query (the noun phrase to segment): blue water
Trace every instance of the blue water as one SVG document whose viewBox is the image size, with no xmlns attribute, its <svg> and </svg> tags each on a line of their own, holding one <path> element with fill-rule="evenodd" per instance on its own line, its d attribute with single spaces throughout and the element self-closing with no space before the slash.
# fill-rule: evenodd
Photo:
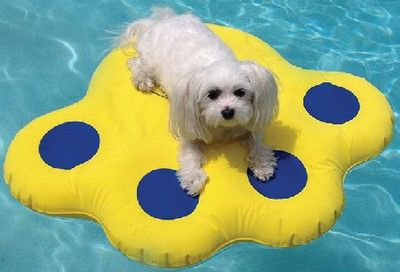
<svg viewBox="0 0 400 272">
<path fill-rule="evenodd" d="M 83 97 L 93 71 L 111 47 L 111 39 L 124 23 L 148 14 L 151 6 L 157 1 L 121 1 L 1 0 L 0 5 L 0 161 L 2 165 L 8 145 L 18 130 L 34 118 L 74 102 Z M 178 11 L 192 11 L 207 21 L 235 27 L 251 33 L 268 42 L 293 64 L 309 69 L 336 70 L 349 72 L 366 78 L 386 95 L 397 117 L 400 110 L 400 2 L 379 0 L 329 1 L 308 0 L 264 1 L 214 1 L 175 0 L 156 2 L 170 6 Z M 307 245 L 290 249 L 275 249 L 251 243 L 241 243 L 228 247 L 202 263 L 182 270 L 187 271 L 394 271 L 400 271 L 400 126 L 397 121 L 393 141 L 380 156 L 352 170 L 347 176 L 345 182 L 346 205 L 343 214 L 331 231 Z M 57 218 L 39 214 L 24 207 L 11 197 L 7 185 L 0 179 L 0 272 L 29 271 L 162 271 L 128 259 L 109 244 L 100 226 L 93 222 L 79 219 Z"/>
</svg>

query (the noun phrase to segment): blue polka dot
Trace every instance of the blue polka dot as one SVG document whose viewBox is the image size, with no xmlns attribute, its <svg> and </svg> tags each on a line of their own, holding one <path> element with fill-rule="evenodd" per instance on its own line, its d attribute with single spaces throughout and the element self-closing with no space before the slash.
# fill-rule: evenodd
<svg viewBox="0 0 400 272">
<path fill-rule="evenodd" d="M 96 154 L 99 147 L 99 141 L 100 143 L 99 135 L 94 127 L 82 122 L 66 122 L 55 127 L 48 131 L 40 141 L 39 150 L 40 156 L 46 164 L 55 168 L 68 170 L 91 159 Z"/>
<path fill-rule="evenodd" d="M 342 124 L 351 120 L 358 114 L 360 107 L 359 101 L 355 95 L 347 89 L 325 82 L 309 89 L 304 98 L 304 106 L 308 113 L 318 120 L 328 123 L 337 124 Z"/>
<path fill-rule="evenodd" d="M 139 184 L 137 191 L 137 198 L 142 209 L 148 214 L 156 218 L 167 220 L 175 219 L 186 216 L 192 213 L 196 207 L 199 201 L 198 197 L 191 197 L 181 188 L 175 170 L 167 169 L 158 169 L 150 172 L 143 177 Z"/>
<path fill-rule="evenodd" d="M 249 168 L 247 172 L 248 177 L 251 184 L 259 193 L 268 198 L 275 199 L 286 199 L 292 197 L 301 192 L 306 185 L 307 179 L 307 173 L 305 168 L 299 159 L 293 155 L 284 151 L 275 151 L 275 155 L 278 160 L 274 175 L 268 182 L 264 182 L 256 178 Z"/>
</svg>

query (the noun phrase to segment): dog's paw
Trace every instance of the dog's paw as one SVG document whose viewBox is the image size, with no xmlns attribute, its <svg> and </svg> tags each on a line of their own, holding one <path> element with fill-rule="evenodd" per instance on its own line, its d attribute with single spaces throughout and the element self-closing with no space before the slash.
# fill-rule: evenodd
<svg viewBox="0 0 400 272">
<path fill-rule="evenodd" d="M 274 174 L 276 163 L 274 164 L 267 164 L 255 166 L 251 166 L 250 168 L 252 171 L 255 177 L 260 180 L 265 182 L 266 181 L 270 180 L 270 179 Z"/>
<path fill-rule="evenodd" d="M 204 186 L 207 180 L 207 175 L 204 170 L 200 169 L 196 169 L 198 170 L 186 171 L 178 170 L 177 174 L 179 179 L 181 188 L 182 188 L 187 191 L 188 195 L 195 196 L 199 194 Z"/>
<path fill-rule="evenodd" d="M 133 81 L 133 83 L 140 91 L 145 92 L 150 92 L 155 86 L 153 80 L 149 78 L 139 78 L 137 77 L 132 79 Z"/>
<path fill-rule="evenodd" d="M 255 177 L 262 181 L 267 181 L 273 176 L 275 171 L 275 167 L 277 166 L 277 159 L 272 155 L 273 156 L 269 156 L 262 158 L 265 160 L 260 160 L 261 158 L 259 157 L 255 160 L 250 158 L 249 163 L 249 167 L 252 171 Z"/>
</svg>

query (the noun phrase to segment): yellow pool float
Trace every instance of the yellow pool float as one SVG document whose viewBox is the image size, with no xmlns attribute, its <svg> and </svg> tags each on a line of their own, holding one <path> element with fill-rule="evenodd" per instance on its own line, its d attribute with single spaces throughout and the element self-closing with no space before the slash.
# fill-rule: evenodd
<svg viewBox="0 0 400 272">
<path fill-rule="evenodd" d="M 279 113 L 276 119 L 266 130 L 266 143 L 277 151 L 278 165 L 274 178 L 269 183 L 262 183 L 254 178 L 246 163 L 246 149 L 238 143 L 214 144 L 206 149 L 207 161 L 205 168 L 210 178 L 201 196 L 193 198 L 180 189 L 175 174 L 178 144 L 168 131 L 168 101 L 160 96 L 138 92 L 131 84 L 126 62 L 135 52 L 116 49 L 106 56 L 94 73 L 85 98 L 75 104 L 37 118 L 19 132 L 9 147 L 4 166 L 5 179 L 14 197 L 33 210 L 52 215 L 84 216 L 101 224 L 110 242 L 127 256 L 149 264 L 170 267 L 184 266 L 201 261 L 228 244 L 238 241 L 252 241 L 275 247 L 286 247 L 304 244 L 329 230 L 341 213 L 344 201 L 343 190 L 344 176 L 351 167 L 379 154 L 391 139 L 393 126 L 393 114 L 385 96 L 364 79 L 344 73 L 303 70 L 290 64 L 269 46 L 256 37 L 228 27 L 208 25 L 231 48 L 240 60 L 253 60 L 272 70 L 279 79 Z"/>
</svg>

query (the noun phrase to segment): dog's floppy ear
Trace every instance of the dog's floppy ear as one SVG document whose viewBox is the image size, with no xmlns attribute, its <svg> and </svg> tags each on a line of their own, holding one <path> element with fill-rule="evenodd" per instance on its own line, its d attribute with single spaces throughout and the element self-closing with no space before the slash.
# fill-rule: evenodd
<svg viewBox="0 0 400 272">
<path fill-rule="evenodd" d="M 174 136 L 181 140 L 201 140 L 207 143 L 210 141 L 210 135 L 200 112 L 199 105 L 202 81 L 201 80 L 201 76 L 196 72 L 191 72 L 180 79 L 175 86 L 170 99 L 170 129 Z"/>
<path fill-rule="evenodd" d="M 253 93 L 253 100 L 254 114 L 253 118 L 249 124 L 252 131 L 262 131 L 267 123 L 269 123 L 275 116 L 278 110 L 277 85 L 273 74 L 267 69 L 253 62 L 249 61 L 244 61 L 241 63 L 241 67 L 245 74 L 245 75 L 250 83 Z"/>
</svg>

